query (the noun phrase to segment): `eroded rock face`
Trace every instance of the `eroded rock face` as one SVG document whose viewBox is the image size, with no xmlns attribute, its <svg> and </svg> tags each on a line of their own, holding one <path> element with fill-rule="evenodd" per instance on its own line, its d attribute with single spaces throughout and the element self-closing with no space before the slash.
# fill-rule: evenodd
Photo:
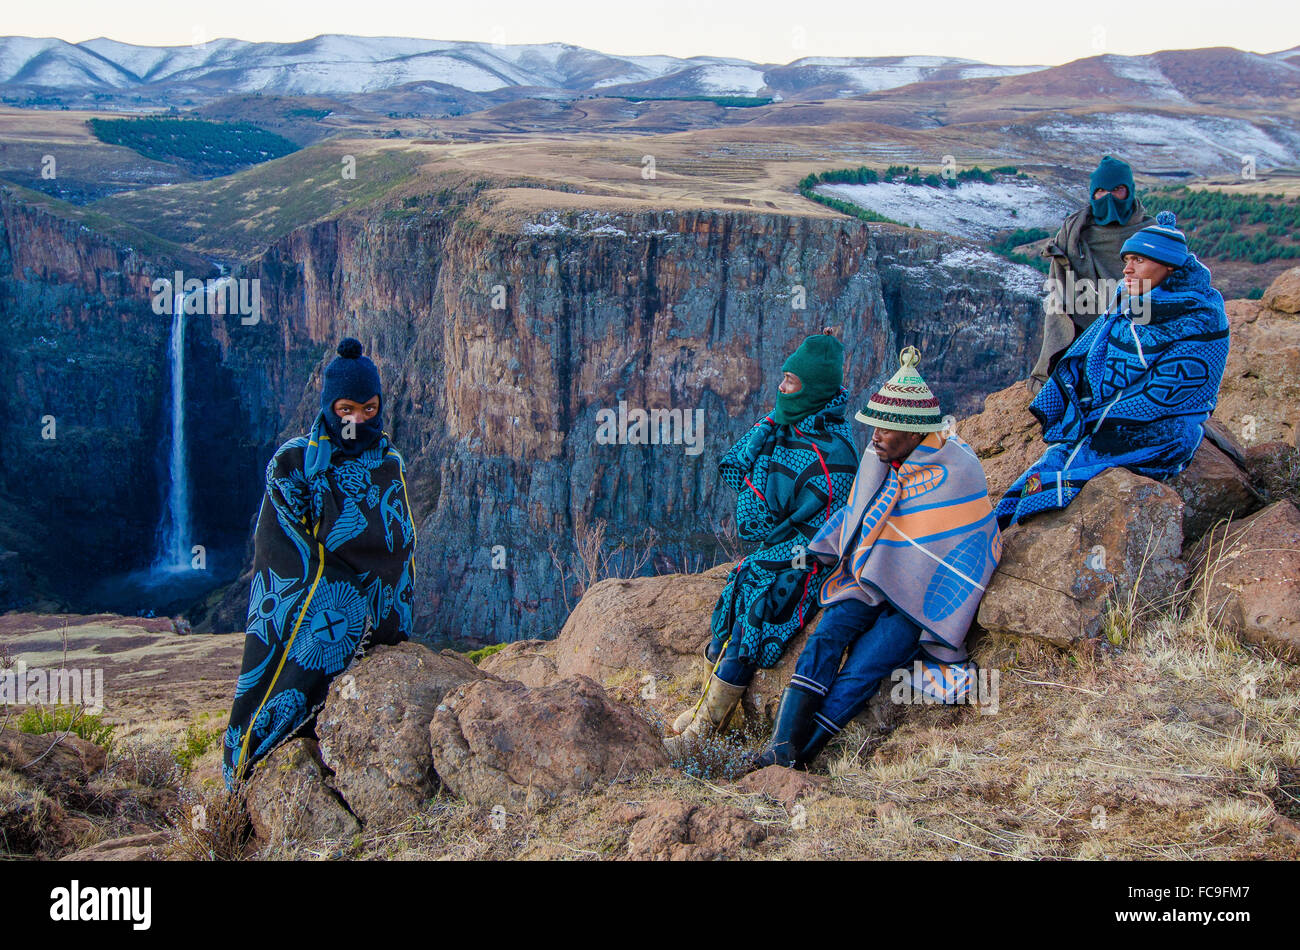
<svg viewBox="0 0 1300 950">
<path fill-rule="evenodd" d="M 296 840 L 310 842 L 348 838 L 360 831 L 360 825 L 327 782 L 317 743 L 309 739 L 295 739 L 280 746 L 257 767 L 249 785 L 247 803 L 255 835 L 262 843 L 277 843 Z"/>
<path fill-rule="evenodd" d="M 660 740 L 645 721 L 629 708 L 610 699 L 599 684 L 582 675 L 545 687 L 528 687 L 518 682 L 483 679 L 460 688 L 437 711 L 427 731 L 436 772 L 451 791 L 478 805 L 532 805 L 666 765 L 668 761 Z"/>
<path fill-rule="evenodd" d="M 651 801 L 626 816 L 635 823 L 630 832 L 627 847 L 628 857 L 635 860 L 705 861 L 737 857 L 741 850 L 756 847 L 766 836 L 765 829 L 745 815 L 740 809 L 728 806 L 706 806 L 674 800 Z"/>
<path fill-rule="evenodd" d="M 355 815 L 367 826 L 402 821 L 436 791 L 437 783 L 429 746 L 428 726 L 445 695 L 460 685 L 485 679 L 488 675 L 451 650 L 436 653 L 415 642 L 404 643 L 376 648 L 358 664 L 334 680 L 316 725 L 323 761 L 335 774 L 332 782 Z"/>
<path fill-rule="evenodd" d="M 1276 279 L 1259 301 L 1237 300 L 1227 302 L 1226 307 L 1230 327 L 1231 343 L 1214 418 L 1220 420 L 1245 446 L 1270 441 L 1281 441 L 1295 445 L 1300 431 L 1300 319 L 1296 302 L 1300 295 L 1300 266 L 1285 272 Z"/>
<path fill-rule="evenodd" d="M 1300 661 L 1300 511 L 1289 501 L 1279 501 L 1244 519 L 1239 520 L 1206 536 L 1193 552 L 1192 561 L 1195 568 L 1194 582 L 1209 614 L 1246 639 L 1292 661 Z"/>
<path fill-rule="evenodd" d="M 1100 634 L 1108 599 L 1123 603 L 1134 589 L 1140 601 L 1157 601 L 1174 595 L 1186 576 L 1187 567 L 1179 558 L 1183 543 L 1182 527 L 1184 502 L 1171 487 L 1120 469 L 1109 469 L 1090 481 L 1066 509 L 1034 517 L 1003 532 L 1003 556 L 981 604 L 977 623 L 989 632 L 1038 638 L 1059 646 Z"/>
</svg>

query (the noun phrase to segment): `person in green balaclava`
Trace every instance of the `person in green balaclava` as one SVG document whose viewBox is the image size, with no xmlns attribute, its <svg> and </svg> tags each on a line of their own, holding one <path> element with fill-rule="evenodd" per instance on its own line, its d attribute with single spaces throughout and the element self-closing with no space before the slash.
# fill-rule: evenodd
<svg viewBox="0 0 1300 950">
<path fill-rule="evenodd" d="M 783 377 L 772 416 L 778 425 L 793 425 L 827 405 L 841 389 L 843 374 L 843 346 L 834 336 L 824 333 L 807 337 L 800 346 L 782 365 Z"/>
<path fill-rule="evenodd" d="M 1119 251 L 1127 239 L 1154 222 L 1137 195 L 1132 168 L 1126 163 L 1110 155 L 1104 157 L 1090 176 L 1090 205 L 1071 214 L 1041 253 L 1050 260 L 1050 266 L 1042 347 L 1029 381 L 1030 392 L 1035 395 L 1054 369 L 1056 362 L 1078 335 L 1109 307 L 1113 293 L 1123 280 L 1123 262 Z"/>
<path fill-rule="evenodd" d="M 714 667 L 701 700 L 677 718 L 664 744 L 675 761 L 682 761 L 687 745 L 723 730 L 757 670 L 777 664 L 789 642 L 816 612 L 816 591 L 826 568 L 805 553 L 816 531 L 847 502 L 858 462 L 858 453 L 845 415 L 849 393 L 842 387 L 844 350 L 839 340 L 826 332 L 807 337 L 785 362 L 774 409 L 747 430 L 718 464 L 721 481 L 737 492 L 736 527 L 740 540 L 755 548 L 732 569 L 714 609 L 705 656 Z"/>
</svg>

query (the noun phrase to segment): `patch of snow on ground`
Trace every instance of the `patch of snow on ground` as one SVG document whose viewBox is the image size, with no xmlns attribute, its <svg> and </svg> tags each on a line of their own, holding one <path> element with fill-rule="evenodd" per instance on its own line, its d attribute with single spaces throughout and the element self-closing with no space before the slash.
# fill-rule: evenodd
<svg viewBox="0 0 1300 950">
<path fill-rule="evenodd" d="M 1135 57 L 1114 55 L 1106 57 L 1106 62 L 1112 73 L 1119 77 L 1140 83 L 1145 86 L 1150 94 L 1158 98 L 1174 101 L 1188 101 L 1163 73 L 1155 61 L 1144 57 Z"/>
<path fill-rule="evenodd" d="M 606 212 L 580 212 L 571 216 L 571 223 L 561 222 L 558 212 L 547 212 L 540 220 L 523 223 L 519 232 L 524 235 L 535 236 L 539 235 L 550 236 L 565 234 L 605 237 L 628 237 L 628 232 L 614 223 L 618 218 Z M 648 233 L 657 234 L 664 234 L 668 232 L 660 230 Z"/>
<path fill-rule="evenodd" d="M 1300 129 L 1274 121 L 1266 129 L 1243 119 L 1208 116 L 1186 117 L 1146 113 L 1108 113 L 1051 122 L 1037 128 L 1039 136 L 1072 144 L 1091 153 L 1120 153 L 1136 167 L 1148 170 L 1187 169 L 1201 175 L 1241 169 L 1243 155 L 1253 155 L 1260 167 L 1292 165 L 1300 161 Z"/>
<path fill-rule="evenodd" d="M 989 272 L 999 277 L 1008 291 L 1036 297 L 1044 295 L 1043 286 L 1047 275 L 1029 266 L 1016 263 L 986 250 L 967 246 L 961 246 L 948 251 L 940 261 L 941 267 L 966 268 Z"/>
<path fill-rule="evenodd" d="M 749 66 L 710 65 L 699 69 L 695 76 L 698 87 L 707 94 L 722 95 L 756 95 L 766 84 L 762 70 Z"/>
<path fill-rule="evenodd" d="M 993 183 L 971 182 L 960 183 L 956 188 L 906 185 L 883 182 L 872 184 L 825 184 L 816 186 L 816 192 L 845 200 L 907 225 L 916 224 L 925 229 L 954 234 L 975 240 L 988 240 L 994 232 L 1005 229 L 1040 227 L 1056 230 L 1064 216 L 1076 209 L 1070 203 L 1035 183 L 1018 180 Z"/>
</svg>

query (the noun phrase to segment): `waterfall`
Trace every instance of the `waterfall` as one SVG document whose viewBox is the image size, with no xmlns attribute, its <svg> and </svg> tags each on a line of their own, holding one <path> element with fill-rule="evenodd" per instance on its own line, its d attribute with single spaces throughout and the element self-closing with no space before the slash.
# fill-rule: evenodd
<svg viewBox="0 0 1300 950">
<path fill-rule="evenodd" d="M 185 336 L 184 331 L 184 295 L 178 288 L 174 295 L 169 350 L 171 405 L 171 432 L 168 471 L 169 481 L 160 530 L 160 544 L 155 560 L 155 567 L 175 569 L 189 568 L 191 560 L 189 485 L 186 461 L 184 375 Z"/>
</svg>

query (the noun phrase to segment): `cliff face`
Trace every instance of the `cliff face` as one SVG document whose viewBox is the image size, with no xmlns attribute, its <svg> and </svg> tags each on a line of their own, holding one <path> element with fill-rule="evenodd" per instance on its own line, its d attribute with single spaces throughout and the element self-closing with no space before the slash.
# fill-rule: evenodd
<svg viewBox="0 0 1300 950">
<path fill-rule="evenodd" d="M 377 361 L 385 383 L 385 422 L 408 462 L 412 501 L 420 524 L 418 618 L 424 635 L 490 639 L 554 635 L 565 610 L 547 545 L 570 551 L 575 518 L 608 519 L 611 539 L 630 539 L 649 526 L 658 534 L 658 554 L 679 565 L 693 553 L 715 553 L 714 527 L 728 517 L 735 499 L 716 484 L 716 460 L 772 404 L 782 362 L 804 336 L 827 325 L 841 328 L 854 399 L 894 371 L 900 346 L 915 342 L 925 353 L 926 376 L 952 413 L 968 412 L 987 393 L 1020 377 L 1031 359 L 1039 312 L 1034 279 L 1011 266 L 914 232 L 870 230 L 856 222 L 730 212 L 552 213 L 517 230 L 497 230 L 471 211 L 459 215 L 433 210 L 332 222 L 294 233 L 247 271 L 261 279 L 269 332 L 280 332 L 285 355 L 307 342 L 325 355 L 342 335 L 357 335 Z M 596 438 L 599 411 L 675 408 L 703 421 L 702 444 L 604 444 Z M 278 381 L 284 404 L 301 399 L 281 437 L 297 432 L 315 415 L 318 380 L 285 372 L 283 359 L 275 369 L 246 364 L 246 378 Z"/>
<path fill-rule="evenodd" d="M 0 188 L 0 361 L 0 396 L 7 410 L 0 417 L 0 481 L 7 501 L 0 516 L 0 547 L 21 552 L 26 572 L 68 591 L 90 579 L 145 562 L 151 553 L 161 498 L 157 446 L 165 439 L 168 320 L 150 309 L 150 281 L 194 261 L 148 259 L 129 247 L 17 199 Z"/>
<path fill-rule="evenodd" d="M 260 497 L 262 469 L 278 442 L 305 429 L 317 411 L 320 371 L 341 336 L 360 337 L 385 379 L 385 425 L 407 459 L 411 499 L 419 526 L 417 617 L 421 636 L 490 639 L 554 636 L 566 610 L 547 546 L 570 552 L 576 518 L 607 518 L 612 542 L 654 528 L 660 564 L 682 566 L 694 555 L 716 553 L 715 527 L 729 516 L 735 497 L 715 483 L 717 458 L 772 404 L 782 362 L 806 334 L 834 325 L 847 346 L 848 385 L 856 401 L 895 369 L 899 348 L 914 343 L 926 353 L 922 369 L 948 411 L 960 416 L 1024 373 L 1034 354 L 1039 311 L 1036 274 L 924 233 L 864 226 L 848 219 L 798 218 L 735 211 L 551 212 L 521 226 L 504 226 L 482 205 L 375 210 L 294 231 L 234 276 L 260 281 L 262 321 L 245 327 L 237 314 L 191 317 L 187 361 L 192 415 L 208 427 L 190 453 L 199 528 L 246 537 Z M 72 257 L 64 273 L 16 263 L 11 231 L 4 271 L 7 294 L 34 297 L 5 323 L 23 334 L 26 359 L 37 349 L 41 295 L 79 294 L 61 319 L 101 358 L 61 372 L 59 389 L 91 401 L 110 386 L 110 404 L 131 406 L 109 469 L 64 462 L 57 493 L 25 484 L 6 431 L 6 476 L 12 497 L 72 535 L 94 522 L 92 554 L 102 559 L 150 543 L 161 499 L 156 471 L 165 434 L 167 325 L 148 310 L 148 265 L 126 268 L 84 234 L 40 233 L 28 238 Z M 673 408 L 703 425 L 699 444 L 608 444 L 597 438 L 598 412 Z M 33 381 L 55 365 L 52 357 L 8 383 L 20 404 L 33 404 Z M 92 272 L 101 283 L 114 269 L 127 275 L 115 298 L 82 289 Z M 132 328 L 130 371 L 118 382 L 119 325 Z M 238 624 L 247 590 L 231 590 L 223 615 Z M 95 438 L 118 423 L 106 405 L 91 427 Z M 54 510 L 52 498 L 85 497 L 84 511 Z M 128 512 L 132 530 L 119 535 L 113 512 Z"/>
</svg>

